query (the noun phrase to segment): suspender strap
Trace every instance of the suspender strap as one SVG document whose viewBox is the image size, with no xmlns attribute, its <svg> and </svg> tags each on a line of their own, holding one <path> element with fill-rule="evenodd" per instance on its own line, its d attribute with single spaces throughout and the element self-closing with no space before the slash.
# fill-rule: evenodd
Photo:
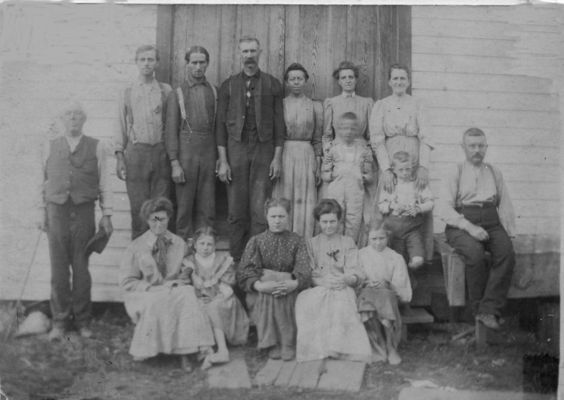
<svg viewBox="0 0 564 400">
<path fill-rule="evenodd" d="M 179 87 L 176 89 L 182 119 L 184 120 L 189 131 L 192 132 L 192 130 L 188 121 L 185 104 L 185 102 L 182 89 L 183 88 Z"/>
<path fill-rule="evenodd" d="M 182 119 L 185 121 L 186 125 L 190 132 L 193 132 L 188 121 L 188 117 L 185 105 L 184 95 L 181 86 L 176 89 L 179 105 L 180 110 Z M 214 85 L 208 84 L 211 89 L 214 97 L 214 120 L 217 112 L 217 91 Z"/>
</svg>

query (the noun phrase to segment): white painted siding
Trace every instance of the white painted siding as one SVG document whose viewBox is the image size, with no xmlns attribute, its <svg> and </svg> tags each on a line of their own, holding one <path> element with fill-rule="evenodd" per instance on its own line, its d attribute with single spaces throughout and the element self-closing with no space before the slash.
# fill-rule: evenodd
<svg viewBox="0 0 564 400">
<path fill-rule="evenodd" d="M 487 132 L 490 145 L 488 158 L 503 170 L 519 216 L 518 233 L 559 238 L 559 166 L 562 99 L 553 77 L 563 70 L 563 7 L 534 5 L 517 7 L 472 7 L 418 6 L 412 8 L 413 60 L 413 90 L 428 106 L 432 132 L 438 147 L 432 157 L 432 189 L 438 194 L 438 178 L 464 156 L 458 146 L 462 131 L 470 125 L 480 126 Z M 39 173 L 38 143 L 47 133 L 62 105 L 70 98 L 80 99 L 89 113 L 85 129 L 87 134 L 107 140 L 111 137 L 115 116 L 115 101 L 118 91 L 137 74 L 132 59 L 136 46 L 156 41 L 157 6 L 89 5 L 27 3 L 0 5 L 0 189 L 0 299 L 13 299 L 19 296 L 37 237 L 34 227 L 36 194 L 40 179 Z M 93 300 L 119 300 L 116 284 L 116 264 L 123 248 L 129 240 L 129 206 L 123 183 L 114 176 L 113 183 L 116 195 L 113 223 L 116 229 L 107 249 L 101 256 L 92 255 Z M 43 236 L 24 297 L 28 299 L 48 299 L 50 274 L 46 241 Z"/>
<path fill-rule="evenodd" d="M 564 30 L 564 7 L 556 5 L 524 5 L 519 7 L 422 6 L 412 7 L 412 43 L 413 93 L 424 100 L 430 115 L 430 128 L 437 145 L 432 157 L 432 188 L 437 195 L 440 176 L 464 157 L 459 145 L 462 132 L 470 126 L 480 127 L 487 133 L 489 144 L 487 159 L 501 168 L 506 179 L 518 217 L 517 226 L 518 234 L 560 237 L 560 182 L 561 104 L 559 82 L 554 79 L 564 71 Z M 436 231 L 442 231 L 443 225 L 437 222 Z"/>
<path fill-rule="evenodd" d="M 88 5 L 27 3 L 23 4 L 3 4 L 0 12 L 0 47 L 1 69 L 0 114 L 3 118 L 0 127 L 2 149 L 0 179 L 2 191 L 1 201 L 0 282 L 0 298 L 14 299 L 19 296 L 37 237 L 37 230 L 33 229 L 35 218 L 35 197 L 40 179 L 39 173 L 38 143 L 47 133 L 61 107 L 71 98 L 80 100 L 88 113 L 85 133 L 109 142 L 116 117 L 116 98 L 120 89 L 138 74 L 133 61 L 135 49 L 142 44 L 154 44 L 156 40 L 157 5 L 130 6 L 104 4 Z M 114 300 L 119 298 L 116 284 L 119 255 L 129 240 L 129 207 L 124 184 L 113 175 L 113 183 L 116 193 L 113 223 L 116 230 L 105 252 L 91 257 L 91 270 L 94 282 L 93 300 Z M 25 299 L 45 299 L 49 297 L 50 269 L 45 235 L 43 235 L 24 295 Z"/>
</svg>

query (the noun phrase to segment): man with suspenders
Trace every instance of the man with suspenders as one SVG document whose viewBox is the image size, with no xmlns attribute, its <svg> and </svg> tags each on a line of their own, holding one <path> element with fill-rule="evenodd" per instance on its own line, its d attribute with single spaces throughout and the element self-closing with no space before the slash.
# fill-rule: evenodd
<svg viewBox="0 0 564 400">
<path fill-rule="evenodd" d="M 116 171 L 118 178 L 125 181 L 131 209 L 132 229 L 132 240 L 147 230 L 146 224 L 139 216 L 141 206 L 147 199 L 161 196 L 170 197 L 170 166 L 163 142 L 164 120 L 166 113 L 166 98 L 172 90 L 169 84 L 159 82 L 153 77 L 159 58 L 157 49 L 149 44 L 137 48 L 135 61 L 139 71 L 139 76 L 138 80 L 128 85 L 122 92 L 118 103 L 119 107 L 117 125 L 114 138 L 115 152 L 117 160 Z"/>
<path fill-rule="evenodd" d="M 177 210 L 176 231 L 183 239 L 188 240 L 198 228 L 205 226 L 213 226 L 215 215 L 215 169 L 217 154 L 214 131 L 217 99 L 216 88 L 206 80 L 205 74 L 209 61 L 209 52 L 202 46 L 192 46 L 186 54 L 187 73 L 185 82 L 168 96 L 167 105 L 165 143 L 172 170 L 172 179 L 176 185 Z"/>
<path fill-rule="evenodd" d="M 470 128 L 463 135 L 462 147 L 467 160 L 456 165 L 445 178 L 443 182 L 438 210 L 440 218 L 446 223 L 445 234 L 448 242 L 460 255 L 465 264 L 465 271 L 468 296 L 476 320 L 491 329 L 500 329 L 499 318 L 505 305 L 515 263 L 515 253 L 510 237 L 515 231 L 515 217 L 512 204 L 502 174 L 498 168 L 483 161 L 487 150 L 487 143 L 485 133 L 477 128 Z M 485 249 L 491 253 L 491 265 L 486 264 Z"/>
</svg>

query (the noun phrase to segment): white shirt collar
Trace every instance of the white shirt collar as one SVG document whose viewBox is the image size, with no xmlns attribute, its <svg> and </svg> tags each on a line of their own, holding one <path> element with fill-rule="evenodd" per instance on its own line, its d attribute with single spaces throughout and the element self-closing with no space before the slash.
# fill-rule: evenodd
<svg viewBox="0 0 564 400">
<path fill-rule="evenodd" d="M 350 93 L 342 92 L 341 95 L 342 97 L 347 98 L 353 98 L 357 95 L 356 94 L 355 92 Z"/>
<path fill-rule="evenodd" d="M 71 152 L 73 152 L 76 148 L 84 135 L 82 133 L 78 136 L 76 136 L 64 135 L 70 148 Z"/>
</svg>

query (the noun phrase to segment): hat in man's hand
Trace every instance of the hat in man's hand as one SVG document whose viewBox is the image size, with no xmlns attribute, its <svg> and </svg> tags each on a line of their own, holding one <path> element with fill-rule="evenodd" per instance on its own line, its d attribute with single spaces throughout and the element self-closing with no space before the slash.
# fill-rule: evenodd
<svg viewBox="0 0 564 400">
<path fill-rule="evenodd" d="M 86 255 L 88 258 L 92 252 L 101 253 L 105 248 L 110 238 L 110 237 L 103 228 L 100 228 L 92 238 L 88 242 L 85 249 Z"/>
</svg>

